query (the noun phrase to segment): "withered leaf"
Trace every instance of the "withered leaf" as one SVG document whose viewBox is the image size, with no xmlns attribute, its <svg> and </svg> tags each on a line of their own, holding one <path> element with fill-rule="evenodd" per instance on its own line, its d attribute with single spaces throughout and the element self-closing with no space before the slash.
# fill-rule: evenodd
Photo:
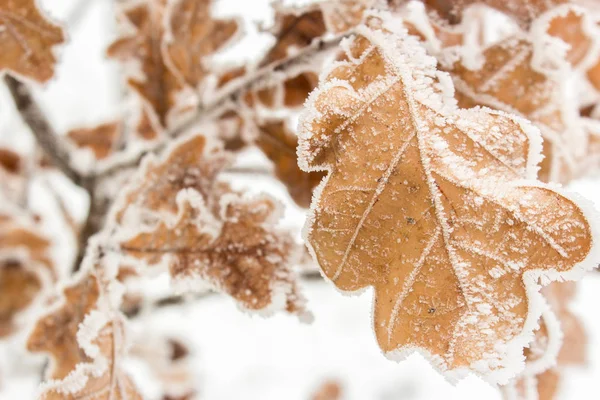
<svg viewBox="0 0 600 400">
<path fill-rule="evenodd" d="M 121 249 L 133 256 L 142 259 L 152 265 L 167 259 L 171 276 L 176 286 L 182 289 L 192 289 L 200 283 L 206 282 L 233 297 L 242 308 L 250 310 L 285 310 L 292 313 L 303 313 L 302 304 L 293 274 L 290 268 L 294 246 L 291 237 L 274 229 L 272 225 L 277 206 L 271 198 L 245 199 L 233 193 L 222 197 L 218 213 L 220 220 L 216 219 L 200 194 L 192 189 L 181 191 L 177 196 L 180 208 L 176 221 L 172 224 L 161 222 L 154 231 L 140 234 L 121 244 Z"/>
<path fill-rule="evenodd" d="M 212 0 L 177 0 L 172 2 L 169 12 L 168 33 L 165 43 L 165 50 L 173 73 L 185 84 L 193 88 L 199 88 L 209 71 L 206 58 L 227 45 L 241 30 L 240 22 L 233 20 L 214 19 L 211 15 L 211 6 Z"/>
<path fill-rule="evenodd" d="M 535 275 L 556 279 L 557 275 L 570 276 L 569 272 L 592 267 L 589 257 L 593 242 L 588 219 L 576 203 L 535 180 L 540 144 L 539 133 L 523 119 L 486 109 L 459 110 L 454 103 L 450 77 L 435 70 L 436 61 L 427 56 L 415 38 L 378 29 L 376 20 L 370 22 L 372 28 L 359 28 L 360 35 L 350 43 L 346 61 L 338 63 L 312 94 L 300 123 L 299 150 L 300 167 L 306 171 L 328 171 L 322 191 L 315 197 L 305 232 L 308 245 L 325 275 L 342 291 L 356 291 L 371 285 L 375 294 L 373 325 L 381 349 L 390 356 L 400 357 L 415 349 L 430 355 L 432 360 L 452 377 L 469 369 L 500 383 L 510 377 L 517 365 L 510 355 L 526 346 L 524 338 L 534 327 L 525 322 L 538 317 L 540 310 L 528 306 Z"/>
<path fill-rule="evenodd" d="M 123 322 L 118 315 L 113 315 L 107 307 L 100 281 L 93 273 L 85 273 L 76 282 L 64 288 L 64 297 L 49 313 L 38 320 L 27 341 L 27 349 L 33 352 L 45 352 L 51 356 L 51 363 L 46 373 L 47 381 L 42 384 L 40 398 L 45 400 L 74 399 L 108 400 L 113 399 L 123 400 L 142 399 L 131 380 L 121 369 L 120 360 L 124 353 L 123 330 Z"/>
<path fill-rule="evenodd" d="M 309 207 L 312 196 L 313 190 L 323 178 L 324 174 L 320 172 L 314 172 L 308 173 L 303 171 L 298 167 L 296 155 L 296 149 L 298 140 L 296 135 L 289 129 L 284 121 L 264 122 L 260 127 L 260 133 L 256 143 L 270 160 L 274 163 L 276 175 L 287 187 L 290 194 L 296 203 L 302 207 Z"/>
<path fill-rule="evenodd" d="M 182 85 L 167 66 L 163 54 L 162 47 L 164 32 L 162 20 L 164 18 L 165 6 L 163 0 L 147 2 L 136 2 L 125 7 L 122 18 L 124 24 L 130 26 L 134 33 L 126 34 L 111 44 L 107 51 L 108 56 L 126 63 L 133 63 L 136 69 L 129 74 L 128 84 L 146 103 L 148 107 L 156 116 L 162 128 L 167 128 L 172 114 L 179 111 L 178 97 L 183 89 Z"/>
<path fill-rule="evenodd" d="M 115 149 L 115 144 L 119 137 L 121 129 L 121 123 L 117 121 L 100 124 L 91 128 L 80 128 L 71 130 L 67 133 L 67 137 L 79 148 L 83 148 L 91 150 L 97 160 L 103 159 L 109 156 Z"/>
<path fill-rule="evenodd" d="M 204 135 L 193 135 L 174 143 L 161 160 L 147 159 L 137 179 L 131 183 L 118 207 L 115 230 L 113 237 L 117 247 L 128 255 L 150 266 L 167 263 L 174 286 L 181 290 L 192 290 L 203 283 L 208 283 L 231 296 L 245 309 L 258 311 L 283 310 L 299 314 L 304 312 L 302 302 L 291 267 L 295 257 L 295 245 L 290 235 L 275 228 L 278 206 L 272 199 L 265 197 L 248 199 L 233 191 L 225 184 L 215 181 L 216 175 L 229 161 L 229 157 L 220 146 L 208 141 Z"/>
<path fill-rule="evenodd" d="M 54 74 L 56 59 L 54 52 L 54 46 L 61 44 L 65 41 L 65 35 L 61 28 L 47 19 L 38 8 L 35 0 L 0 0 L 0 72 L 8 70 L 18 75 L 22 75 L 40 82 L 47 82 Z"/>
</svg>

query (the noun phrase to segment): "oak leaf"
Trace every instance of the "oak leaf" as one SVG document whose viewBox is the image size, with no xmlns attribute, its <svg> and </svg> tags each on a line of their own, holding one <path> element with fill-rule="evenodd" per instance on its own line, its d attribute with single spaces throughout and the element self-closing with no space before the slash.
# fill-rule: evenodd
<svg viewBox="0 0 600 400">
<path fill-rule="evenodd" d="M 64 43 L 65 35 L 61 27 L 48 20 L 37 6 L 35 0 L 0 0 L 0 72 L 7 70 L 15 74 L 25 76 L 39 82 L 46 82 L 54 75 L 55 65 L 57 60 L 53 50 L 55 46 Z"/>
<path fill-rule="evenodd" d="M 45 315 L 38 320 L 27 341 L 28 350 L 34 352 L 45 352 L 51 356 L 51 362 L 46 373 L 46 381 L 40 386 L 40 400 L 79 399 L 107 400 L 111 399 L 128 400 L 141 398 L 129 376 L 123 371 L 120 363 L 124 353 L 124 341 L 123 322 L 120 316 L 111 311 L 106 297 L 108 291 L 104 284 L 92 271 L 80 276 L 78 280 L 65 288 L 63 298 Z"/>
<path fill-rule="evenodd" d="M 315 199 L 305 229 L 305 240 L 324 274 L 342 291 L 355 291 L 371 286 L 375 292 L 373 324 L 380 348 L 391 357 L 402 357 L 415 348 L 430 356 L 434 363 L 451 377 L 472 370 L 492 381 L 505 382 L 518 368 L 518 360 L 541 311 L 533 305 L 540 295 L 535 291 L 537 278 L 576 277 L 582 269 L 592 268 L 593 241 L 587 216 L 576 203 L 535 180 L 540 146 L 539 133 L 526 121 L 503 113 L 484 109 L 459 110 L 453 100 L 453 90 L 449 75 L 435 70 L 436 61 L 427 55 L 414 37 L 377 28 L 376 19 L 347 45 L 347 58 L 333 67 L 310 98 L 300 123 L 298 162 L 303 171 L 328 171 Z"/>
<path fill-rule="evenodd" d="M 282 309 L 292 313 L 304 315 L 303 300 L 299 293 L 291 266 L 294 262 L 296 250 L 294 242 L 290 235 L 275 228 L 279 205 L 269 197 L 245 198 L 225 184 L 216 180 L 217 175 L 230 159 L 220 146 L 201 135 L 193 135 L 175 142 L 160 160 L 150 158 L 146 160 L 136 180 L 131 183 L 116 206 L 115 225 L 112 237 L 116 247 L 134 260 L 142 261 L 144 266 L 167 265 L 175 287 L 181 290 L 193 290 L 206 283 L 232 296 L 242 308 L 257 311 L 273 311 Z"/>
</svg>

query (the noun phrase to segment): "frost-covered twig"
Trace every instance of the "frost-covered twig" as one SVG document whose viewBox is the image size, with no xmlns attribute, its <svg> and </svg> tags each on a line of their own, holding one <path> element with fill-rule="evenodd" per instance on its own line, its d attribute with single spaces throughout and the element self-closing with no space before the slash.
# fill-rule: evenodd
<svg viewBox="0 0 600 400">
<path fill-rule="evenodd" d="M 84 177 L 72 167 L 69 152 L 63 141 L 56 133 L 35 101 L 28 87 L 23 83 L 7 74 L 4 79 L 13 99 L 17 109 L 24 121 L 29 127 L 36 139 L 39 145 L 55 166 L 61 170 L 72 182 L 79 186 L 83 186 Z"/>
</svg>

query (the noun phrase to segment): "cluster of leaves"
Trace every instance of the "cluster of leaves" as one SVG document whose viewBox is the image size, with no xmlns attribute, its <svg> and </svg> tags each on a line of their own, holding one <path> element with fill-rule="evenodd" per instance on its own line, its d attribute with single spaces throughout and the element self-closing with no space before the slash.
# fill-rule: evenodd
<svg viewBox="0 0 600 400">
<path fill-rule="evenodd" d="M 136 357 L 146 363 L 161 384 L 164 398 L 192 398 L 196 391 L 187 363 L 187 346 L 171 338 L 158 337 L 147 347 L 127 330 L 127 318 L 149 303 L 128 284 L 165 271 L 175 293 L 202 293 L 207 286 L 230 297 L 242 310 L 264 314 L 284 312 L 308 318 L 296 271 L 304 247 L 277 225 L 282 205 L 269 195 L 253 196 L 233 188 L 223 175 L 244 148 L 255 146 L 274 164 L 274 175 L 285 185 L 296 204 L 308 209 L 304 241 L 324 276 L 339 289 L 352 292 L 371 286 L 375 292 L 373 325 L 380 348 L 394 359 L 418 350 L 451 379 L 471 371 L 500 386 L 509 399 L 553 399 L 563 368 L 584 362 L 584 330 L 567 308 L 575 288 L 559 281 L 578 279 L 599 260 L 595 225 L 587 205 L 556 186 L 597 170 L 600 165 L 600 32 L 598 11 L 565 1 L 408 1 L 336 0 L 299 7 L 275 6 L 272 33 L 273 43 L 249 65 L 215 69 L 213 56 L 235 45 L 245 29 L 242 20 L 213 17 L 210 0 L 137 0 L 118 3 L 122 35 L 106 50 L 109 57 L 121 63 L 132 101 L 121 119 L 56 135 L 42 129 L 28 106 L 19 107 L 47 157 L 23 157 L 7 149 L 0 150 L 0 200 L 10 205 L 0 211 L 0 337 L 23 334 L 24 325 L 31 324 L 26 350 L 51 356 L 39 398 L 142 399 L 142 394 L 126 371 L 125 360 Z M 45 237 L 26 200 L 32 174 L 65 156 L 73 155 L 61 163 L 91 195 L 90 217 L 82 227 L 72 224 L 80 246 L 75 274 L 57 285 L 61 275 L 50 255 L 52 241 Z M 56 61 L 53 46 L 64 42 L 65 32 L 42 15 L 33 0 L 0 2 L 0 69 L 16 80 L 27 78 L 42 84 L 52 77 Z M 342 390 L 336 382 L 325 384 L 313 398 L 338 399 Z M 481 28 L 502 13 L 508 25 L 489 38 Z M 94 162 L 83 166 L 81 153 Z M 298 132 L 293 124 L 300 113 Z"/>
</svg>

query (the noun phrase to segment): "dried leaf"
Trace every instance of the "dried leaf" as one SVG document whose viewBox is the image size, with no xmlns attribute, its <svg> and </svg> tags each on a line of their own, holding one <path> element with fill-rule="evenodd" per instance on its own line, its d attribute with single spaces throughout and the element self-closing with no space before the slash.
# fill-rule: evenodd
<svg viewBox="0 0 600 400">
<path fill-rule="evenodd" d="M 83 148 L 91 150 L 97 160 L 103 159 L 109 156 L 114 150 L 115 144 L 119 137 L 121 129 L 121 125 L 118 121 L 101 124 L 91 128 L 85 128 L 73 129 L 67 133 L 67 137 L 79 148 Z"/>
<path fill-rule="evenodd" d="M 121 368 L 120 361 L 124 354 L 123 321 L 107 307 L 105 289 L 93 272 L 81 276 L 78 281 L 64 289 L 64 298 L 49 313 L 38 320 L 27 341 L 27 349 L 33 352 L 45 352 L 51 356 L 51 364 L 46 374 L 47 380 L 40 388 L 40 399 L 46 400 L 73 399 L 107 400 L 111 399 L 124 400 L 142 399 L 131 380 Z"/>
<path fill-rule="evenodd" d="M 260 126 L 260 135 L 256 142 L 259 147 L 274 164 L 277 177 L 286 185 L 290 194 L 296 203 L 302 207 L 309 207 L 312 196 L 313 190 L 323 178 L 324 174 L 317 172 L 307 173 L 301 170 L 298 166 L 296 157 L 297 137 L 287 126 L 284 121 L 274 121 L 276 122 L 266 123 Z"/>
<path fill-rule="evenodd" d="M 435 70 L 436 61 L 426 55 L 415 38 L 378 29 L 372 20 L 372 28 L 360 28 L 360 35 L 349 44 L 347 59 L 337 64 L 320 84 L 320 89 L 312 94 L 300 123 L 299 164 L 304 171 L 329 171 L 324 184 L 313 201 L 313 208 L 306 227 L 306 241 L 325 275 L 342 291 L 355 291 L 372 285 L 375 293 L 374 326 L 379 345 L 389 356 L 400 357 L 415 349 L 430 355 L 434 363 L 452 377 L 471 369 L 492 381 L 503 382 L 520 367 L 511 355 L 527 345 L 527 338 L 540 311 L 536 305 L 534 275 L 554 279 L 591 267 L 592 234 L 586 215 L 573 201 L 534 180 L 540 147 L 538 132 L 525 121 L 502 113 L 483 109 L 459 110 L 453 101 L 453 89 L 448 76 Z"/>
<path fill-rule="evenodd" d="M 172 72 L 180 79 L 183 84 L 199 89 L 209 72 L 206 58 L 223 48 L 235 38 L 242 29 L 239 22 L 231 19 L 226 20 L 211 18 L 211 6 L 212 0 L 175 0 L 171 4 L 168 14 L 168 34 L 165 43 L 165 49 Z"/>
<path fill-rule="evenodd" d="M 194 135 L 174 143 L 161 160 L 147 159 L 137 180 L 132 182 L 117 207 L 115 231 L 112 236 L 120 249 L 130 256 L 151 266 L 166 263 L 175 286 L 178 290 L 193 290 L 203 283 L 207 283 L 233 297 L 241 307 L 250 310 L 272 311 L 281 309 L 300 314 L 304 312 L 302 299 L 299 294 L 294 275 L 290 268 L 294 260 L 294 242 L 290 235 L 275 229 L 278 205 L 268 197 L 248 199 L 234 192 L 226 185 L 215 182 L 216 175 L 230 160 L 219 145 L 209 142 L 203 135 Z"/>
<path fill-rule="evenodd" d="M 126 7 L 123 12 L 123 23 L 131 26 L 133 33 L 124 35 L 111 44 L 107 51 L 108 56 L 123 62 L 135 64 L 136 70 L 129 72 L 128 84 L 147 104 L 151 112 L 155 114 L 162 128 L 167 128 L 174 112 L 182 112 L 179 107 L 183 107 L 177 99 L 184 87 L 166 65 L 162 50 L 162 43 L 164 32 L 162 21 L 164 17 L 164 0 L 147 2 L 135 2 L 131 5 Z"/>
<path fill-rule="evenodd" d="M 56 57 L 53 51 L 54 46 L 64 43 L 65 37 L 63 30 L 57 25 L 47 19 L 37 6 L 35 0 L 0 0 L 0 72 L 8 70 L 15 74 L 25 76 L 39 82 L 47 82 L 54 74 Z"/>
<path fill-rule="evenodd" d="M 217 221 L 198 192 L 191 189 L 178 194 L 180 206 L 178 218 L 174 224 L 161 223 L 154 231 L 140 234 L 122 244 L 121 248 L 133 256 L 144 260 L 152 265 L 163 261 L 167 257 L 171 276 L 175 285 L 183 289 L 193 289 L 200 282 L 206 282 L 233 297 L 243 309 L 272 311 L 282 309 L 292 313 L 300 313 L 304 311 L 293 274 L 289 267 L 294 246 L 291 237 L 272 229 L 272 221 L 277 206 L 270 198 L 247 200 L 233 194 L 222 199 L 219 214 L 223 220 Z"/>
</svg>

